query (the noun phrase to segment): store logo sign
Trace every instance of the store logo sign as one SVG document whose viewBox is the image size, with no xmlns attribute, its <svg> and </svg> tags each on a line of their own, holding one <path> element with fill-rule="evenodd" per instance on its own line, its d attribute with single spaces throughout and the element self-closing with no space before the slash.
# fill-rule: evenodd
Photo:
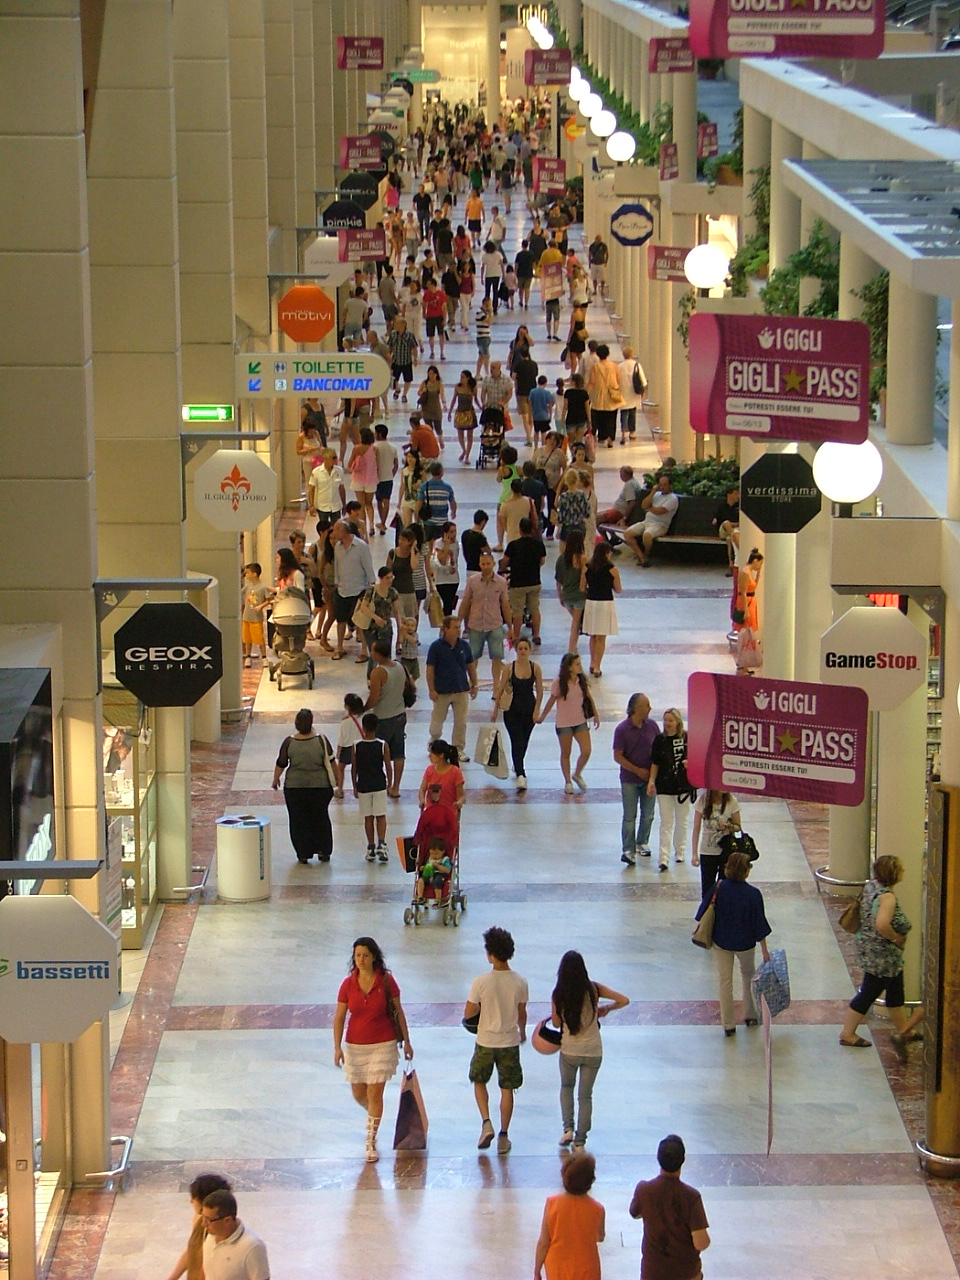
<svg viewBox="0 0 960 1280">
<path fill-rule="evenodd" d="M 238 466 L 234 465 L 232 470 L 220 483 L 220 493 L 229 496 L 233 511 L 236 512 L 239 508 L 241 495 L 251 495 L 251 485 L 249 480 L 243 475 Z M 253 495 L 255 501 L 265 501 L 264 495 Z"/>
<path fill-rule="evenodd" d="M 225 450 L 219 450 L 197 468 L 194 478 L 194 504 L 199 513 L 217 528 L 227 532 L 244 532 L 253 528 L 274 511 L 277 500 L 277 475 L 260 456 L 249 450 Z"/>
<path fill-rule="evenodd" d="M 110 961 L 30 959 L 16 962 L 16 979 L 23 981 L 67 981 L 91 979 L 110 979 L 111 967 Z"/>
<path fill-rule="evenodd" d="M 827 684 L 855 686 L 867 692 L 871 711 L 892 710 L 923 685 L 926 678 L 927 638 L 912 622 L 897 609 L 880 608 L 870 605 L 851 608 L 821 636 L 821 677 Z"/>
</svg>

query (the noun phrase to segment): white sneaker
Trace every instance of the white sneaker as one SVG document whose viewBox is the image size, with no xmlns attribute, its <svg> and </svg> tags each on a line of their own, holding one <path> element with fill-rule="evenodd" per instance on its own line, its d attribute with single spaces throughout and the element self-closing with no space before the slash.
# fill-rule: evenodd
<svg viewBox="0 0 960 1280">
<path fill-rule="evenodd" d="M 587 785 L 581 774 L 577 774 L 573 776 L 573 781 L 580 790 L 584 792 L 587 790 Z"/>
<path fill-rule="evenodd" d="M 558 1143 L 561 1146 L 568 1146 L 573 1142 L 574 1136 L 574 1132 L 571 1130 L 565 1130 L 562 1135 Z"/>
<path fill-rule="evenodd" d="M 519 791 L 525 791 L 528 785 L 526 777 L 522 774 L 517 776 L 516 781 L 516 789 Z"/>
<path fill-rule="evenodd" d="M 565 794 L 570 795 L 574 794 L 574 786 L 572 782 L 566 782 L 564 788 Z"/>
</svg>

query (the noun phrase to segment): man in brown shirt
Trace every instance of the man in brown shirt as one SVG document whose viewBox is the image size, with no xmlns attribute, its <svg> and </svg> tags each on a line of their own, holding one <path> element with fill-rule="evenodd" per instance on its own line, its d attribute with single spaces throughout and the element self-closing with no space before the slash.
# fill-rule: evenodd
<svg viewBox="0 0 960 1280">
<path fill-rule="evenodd" d="M 680 1136 L 671 1133 L 659 1143 L 657 1157 L 661 1172 L 655 1180 L 638 1182 L 629 1209 L 631 1217 L 643 1220 L 644 1228 L 640 1280 L 702 1280 L 700 1256 L 710 1245 L 707 1221 L 700 1193 L 680 1180 L 680 1173 L 685 1157 L 685 1147 Z"/>
</svg>

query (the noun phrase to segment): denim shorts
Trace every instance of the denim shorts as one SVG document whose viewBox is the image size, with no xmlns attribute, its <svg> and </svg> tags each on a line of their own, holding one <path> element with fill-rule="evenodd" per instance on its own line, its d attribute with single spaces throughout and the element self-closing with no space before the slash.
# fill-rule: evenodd
<svg viewBox="0 0 960 1280">
<path fill-rule="evenodd" d="M 574 726 L 556 727 L 556 733 L 558 737 L 562 737 L 575 736 L 578 732 L 588 729 L 588 723 L 586 721 Z"/>
<path fill-rule="evenodd" d="M 478 354 L 481 356 L 488 356 L 490 351 L 491 340 L 489 337 L 477 337 Z"/>
<path fill-rule="evenodd" d="M 504 634 L 502 626 L 490 631 L 478 631 L 467 628 L 467 638 L 475 661 L 481 657 L 486 642 L 491 660 L 502 661 L 504 654 Z"/>
</svg>

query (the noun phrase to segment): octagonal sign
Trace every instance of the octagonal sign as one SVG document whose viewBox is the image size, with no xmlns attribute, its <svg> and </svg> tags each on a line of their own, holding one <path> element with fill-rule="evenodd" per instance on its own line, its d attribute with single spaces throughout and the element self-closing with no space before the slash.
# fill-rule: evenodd
<svg viewBox="0 0 960 1280">
<path fill-rule="evenodd" d="M 281 330 L 294 341 L 304 343 L 321 341 L 333 328 L 335 321 L 335 305 L 322 289 L 312 284 L 295 285 L 285 293 L 278 303 L 278 323 Z"/>
<path fill-rule="evenodd" d="M 898 609 L 872 606 L 857 606 L 849 610 L 821 636 L 821 678 L 824 683 L 859 687 L 865 690 L 869 699 L 870 710 L 879 711 L 894 709 L 927 680 L 927 639 Z"/>
<path fill-rule="evenodd" d="M 114 655 L 117 680 L 148 706 L 192 706 L 219 681 L 222 675 L 222 639 L 220 631 L 190 603 L 144 604 L 116 633 L 114 639 Z"/>
<path fill-rule="evenodd" d="M 118 993 L 117 942 L 112 932 L 72 897 L 39 895 L 27 897 L 9 896 L 0 905 L 0 1036 L 13 1043 L 64 1043 L 74 1041 L 93 1023 L 107 1014 Z"/>
<path fill-rule="evenodd" d="M 226 532 L 242 532 L 251 530 L 274 512 L 277 504 L 278 483 L 276 473 L 255 453 L 249 450 L 225 450 L 219 450 L 196 469 L 194 480 L 194 503 L 197 510 L 209 523 Z"/>
</svg>

